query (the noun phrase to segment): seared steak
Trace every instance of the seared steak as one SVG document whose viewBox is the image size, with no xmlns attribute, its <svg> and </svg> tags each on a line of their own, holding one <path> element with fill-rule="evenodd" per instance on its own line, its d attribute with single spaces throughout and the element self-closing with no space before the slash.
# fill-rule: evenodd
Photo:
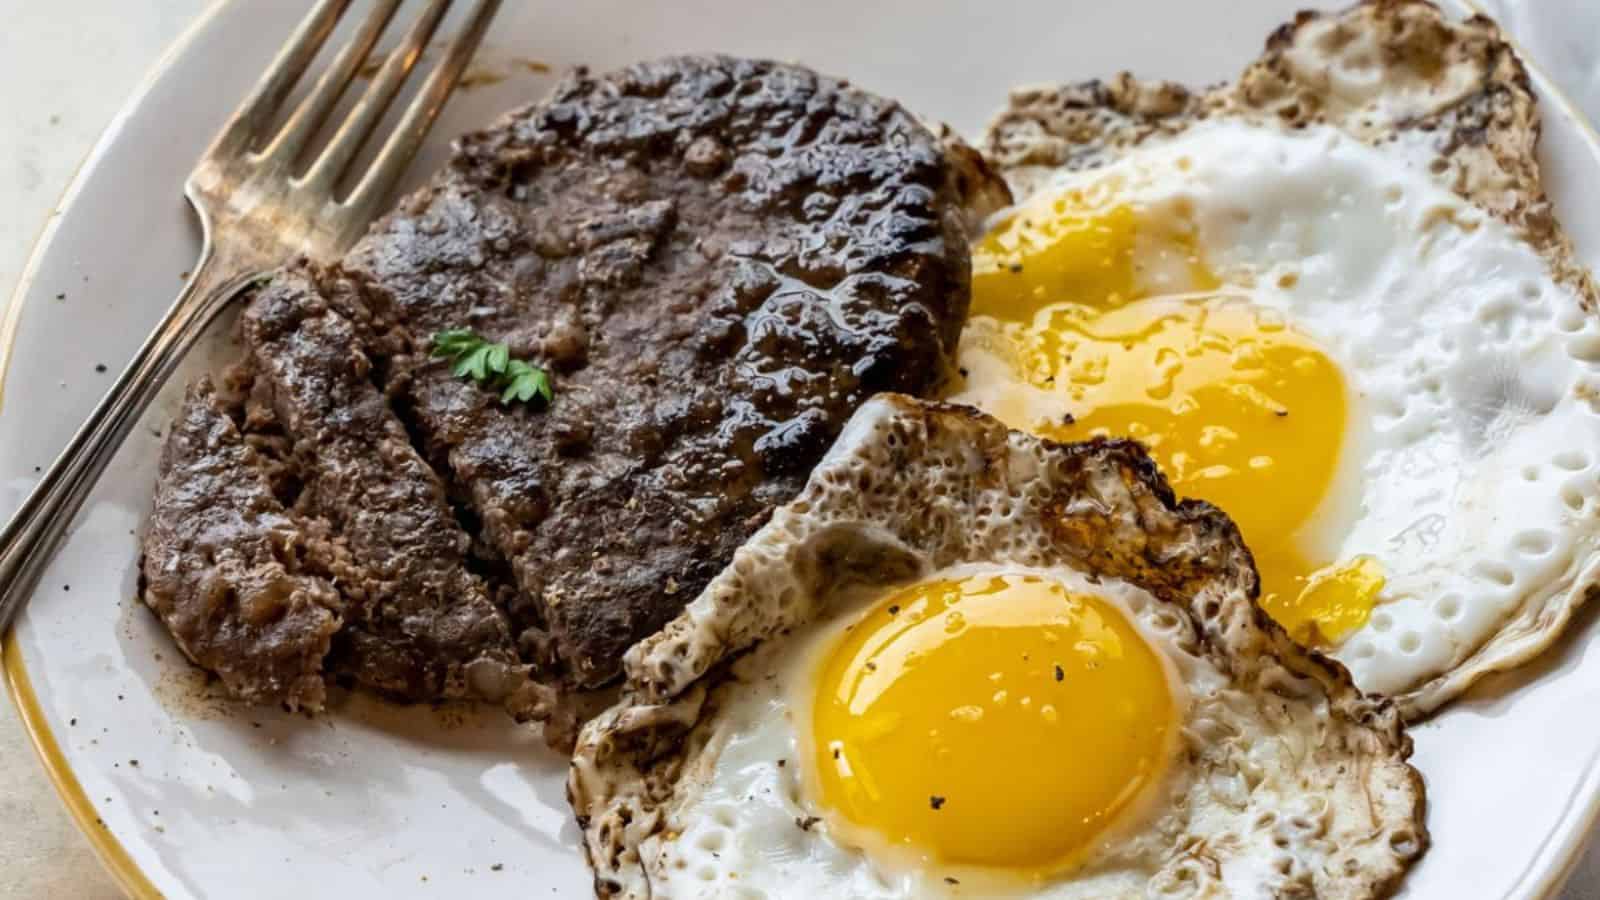
<svg viewBox="0 0 1600 900">
<path fill-rule="evenodd" d="M 790 501 L 857 405 L 881 390 L 928 394 L 944 377 L 969 303 L 969 206 L 1005 203 L 1005 190 L 969 149 L 932 133 L 896 104 L 796 66 L 718 57 L 681 57 L 565 80 L 552 97 L 461 139 L 451 164 L 383 221 L 338 265 L 293 267 L 254 298 L 242 324 L 257 401 L 247 423 L 264 446 L 286 446 L 271 470 L 292 516 L 325 526 L 339 552 L 328 573 L 344 596 L 344 622 L 325 666 L 402 697 L 500 696 L 527 670 L 572 689 L 599 686 L 616 675 L 623 650 L 682 610 L 776 506 Z M 551 371 L 556 391 L 552 404 L 511 404 L 428 355 L 435 333 L 466 328 Z M 164 529 L 181 510 L 160 493 L 153 518 Z"/>
<path fill-rule="evenodd" d="M 926 394 L 943 376 L 968 306 L 969 254 L 959 170 L 933 134 L 897 105 L 799 67 L 721 57 L 682 57 L 566 80 L 552 98 L 461 139 L 451 165 L 380 224 L 344 261 L 340 274 L 374 318 L 391 381 L 435 459 L 463 489 L 495 550 L 508 560 L 522 595 L 510 610 L 526 651 L 538 655 L 546 634 L 568 680 L 589 687 L 614 677 L 623 649 L 676 615 L 776 507 L 790 500 L 857 404 L 881 390 Z M 510 406 L 426 357 L 431 334 L 468 327 L 554 369 L 557 396 L 548 411 Z"/>
<path fill-rule="evenodd" d="M 157 511 L 145 539 L 142 572 L 143 594 L 190 660 L 217 675 L 232 694 L 250 701 L 316 709 L 324 699 L 323 659 L 340 624 L 343 601 L 329 581 L 305 570 L 317 554 L 306 532 L 275 499 L 255 455 L 221 405 L 209 377 L 191 385 L 162 452 L 155 501 Z"/>
</svg>

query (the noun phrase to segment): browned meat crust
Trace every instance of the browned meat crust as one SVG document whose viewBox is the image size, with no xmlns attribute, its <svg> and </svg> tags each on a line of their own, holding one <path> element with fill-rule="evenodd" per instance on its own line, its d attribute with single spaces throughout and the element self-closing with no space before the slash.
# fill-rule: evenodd
<svg viewBox="0 0 1600 900">
<path fill-rule="evenodd" d="M 316 709 L 324 702 L 322 664 L 341 621 L 342 601 L 338 591 L 324 578 L 306 571 L 312 542 L 274 497 L 252 451 L 221 406 L 210 379 L 203 378 L 189 388 L 182 410 L 172 427 L 160 463 L 155 504 L 164 513 L 152 519 L 142 564 L 143 596 L 191 660 L 217 675 L 232 694 L 250 701 Z"/>
<path fill-rule="evenodd" d="M 264 392 L 291 441 L 291 459 L 304 485 L 296 510 L 326 520 L 350 552 L 334 575 L 350 603 L 335 663 L 361 683 L 402 698 L 475 697 L 502 699 L 522 681 L 524 669 L 515 651 L 505 617 L 489 600 L 482 580 L 465 568 L 469 538 L 454 519 L 439 479 L 412 447 L 404 428 L 370 378 L 370 364 L 349 321 L 322 303 L 311 280 L 292 268 L 255 296 L 240 322 L 260 391 Z"/>
<path fill-rule="evenodd" d="M 556 712 L 528 674 L 583 689 L 615 677 L 625 648 L 676 614 L 776 507 L 792 497 L 854 408 L 881 389 L 926 394 L 943 378 L 967 308 L 969 217 L 1009 201 L 1007 190 L 971 149 L 931 132 L 897 105 L 793 65 L 691 56 L 638 65 L 606 76 L 573 75 L 549 98 L 462 139 L 451 165 L 383 221 L 340 265 L 294 265 L 254 298 L 243 320 L 246 439 L 259 447 L 246 472 L 302 526 L 326 535 L 327 575 L 345 599 L 344 617 L 325 668 L 401 698 L 508 697 L 514 713 L 545 716 Z M 466 327 L 553 371 L 557 390 L 551 406 L 511 405 L 427 356 L 434 332 Z M 160 529 L 181 513 L 161 496 L 153 517 Z"/>
<path fill-rule="evenodd" d="M 799 67 L 718 57 L 685 57 L 568 79 L 549 101 L 512 114 L 486 131 L 464 136 L 450 167 L 378 225 L 342 264 L 344 286 L 371 315 L 392 380 L 433 457 L 464 490 L 491 546 L 508 562 L 522 595 L 510 610 L 529 656 L 553 655 L 569 682 L 591 687 L 613 678 L 623 649 L 663 624 L 712 577 L 776 506 L 792 497 L 854 407 L 879 390 L 926 393 L 942 378 L 967 308 L 969 267 L 962 192 L 994 188 L 982 167 L 947 154 L 938 139 L 897 105 Z M 558 389 L 549 411 L 507 406 L 423 354 L 432 332 L 467 326 L 555 369 Z"/>
</svg>

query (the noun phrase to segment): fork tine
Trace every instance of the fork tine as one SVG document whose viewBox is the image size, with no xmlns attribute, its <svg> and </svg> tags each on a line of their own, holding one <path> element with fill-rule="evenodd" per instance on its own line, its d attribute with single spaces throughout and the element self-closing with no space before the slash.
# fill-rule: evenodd
<svg viewBox="0 0 1600 900">
<path fill-rule="evenodd" d="M 209 151 L 213 155 L 239 155 L 247 151 L 254 140 L 264 132 L 271 119 L 313 59 L 347 7 L 351 0 L 320 0 L 300 24 L 248 96 L 225 125 Z"/>
<path fill-rule="evenodd" d="M 470 61 L 503 0 L 478 0 L 460 33 L 448 49 L 443 60 L 430 74 L 421 91 L 410 105 L 369 169 L 352 192 L 346 203 L 353 207 L 372 206 L 382 201 L 410 162 Z"/>
<path fill-rule="evenodd" d="M 293 166 L 307 142 L 323 123 L 387 27 L 402 0 L 377 0 L 358 33 L 341 51 L 285 125 L 282 131 L 260 155 L 264 157 L 274 157 L 285 166 Z"/>
<path fill-rule="evenodd" d="M 322 153 L 302 179 L 302 183 L 313 191 L 326 195 L 332 194 L 340 178 L 380 120 L 412 69 L 420 58 L 427 42 L 431 38 L 451 4 L 451 0 L 433 0 L 399 45 L 387 58 L 373 81 Z"/>
</svg>

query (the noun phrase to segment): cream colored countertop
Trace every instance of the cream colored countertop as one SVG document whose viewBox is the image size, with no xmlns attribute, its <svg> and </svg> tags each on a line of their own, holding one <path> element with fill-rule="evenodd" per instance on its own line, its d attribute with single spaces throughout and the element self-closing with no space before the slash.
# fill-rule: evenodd
<svg viewBox="0 0 1600 900">
<path fill-rule="evenodd" d="M 0 0 L 0 112 L 0 306 L 7 302 L 38 233 L 86 152 L 129 93 L 177 35 L 213 0 Z M 57 802 L 10 703 L 0 701 L 0 848 L 0 898 L 108 900 L 118 894 Z M 1588 0 L 1491 0 L 1486 3 L 1592 119 L 1600 119 L 1600 8 Z M 1561 900 L 1600 900 L 1600 849 L 1591 848 Z M 289 2 L 285 0 L 236 0 L 240 2 Z"/>
<path fill-rule="evenodd" d="M 0 0 L 0 169 L 0 307 L 8 302 L 37 236 L 85 154 L 134 87 L 174 39 L 212 0 Z M 0 702 L 0 899 L 111 900 L 120 895 L 56 799 L 9 700 Z"/>
</svg>

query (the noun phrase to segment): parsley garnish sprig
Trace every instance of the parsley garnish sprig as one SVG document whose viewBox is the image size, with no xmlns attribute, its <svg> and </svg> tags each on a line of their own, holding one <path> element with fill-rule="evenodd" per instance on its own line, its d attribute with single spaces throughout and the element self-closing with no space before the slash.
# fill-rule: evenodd
<svg viewBox="0 0 1600 900">
<path fill-rule="evenodd" d="M 507 404 L 513 401 L 530 402 L 537 396 L 547 405 L 554 399 L 549 377 L 544 370 L 525 361 L 512 358 L 507 344 L 490 342 L 469 330 L 456 329 L 439 332 L 433 336 L 432 357 L 452 359 L 451 371 L 454 375 L 470 379 L 499 392 L 502 404 Z"/>
</svg>

